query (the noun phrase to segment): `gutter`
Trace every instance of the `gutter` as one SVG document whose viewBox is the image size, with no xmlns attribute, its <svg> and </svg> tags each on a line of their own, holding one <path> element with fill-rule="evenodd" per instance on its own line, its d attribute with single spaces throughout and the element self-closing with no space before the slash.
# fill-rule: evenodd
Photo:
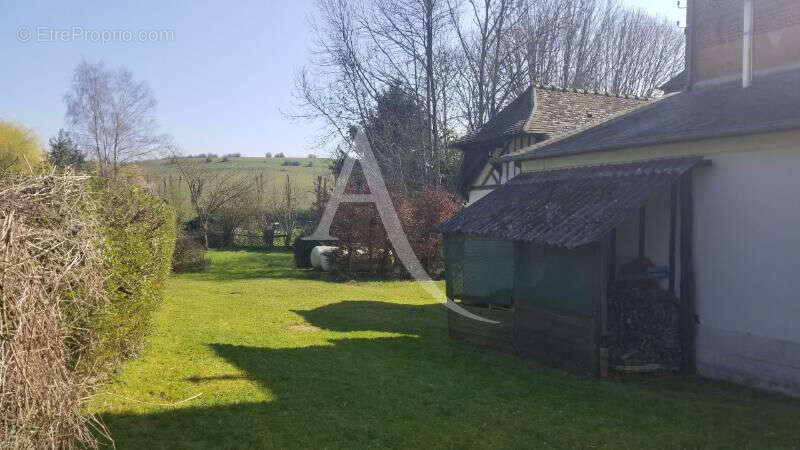
<svg viewBox="0 0 800 450">
<path fill-rule="evenodd" d="M 689 142 L 730 137 L 734 137 L 757 134 L 791 131 L 800 129 L 800 120 L 795 120 L 776 127 L 764 128 L 765 127 L 747 129 L 747 128 L 709 134 L 697 133 L 682 135 L 668 138 L 634 141 L 619 145 L 610 145 L 602 146 L 583 151 L 579 150 L 562 153 L 547 153 L 543 151 L 538 154 L 534 150 L 531 154 L 521 155 L 509 160 L 518 161 L 552 159 L 562 157 L 632 148 L 677 143 Z"/>
</svg>

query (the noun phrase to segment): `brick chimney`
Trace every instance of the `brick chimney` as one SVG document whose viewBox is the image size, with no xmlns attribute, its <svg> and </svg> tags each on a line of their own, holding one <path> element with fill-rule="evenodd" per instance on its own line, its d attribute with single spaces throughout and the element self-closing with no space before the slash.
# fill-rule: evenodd
<svg viewBox="0 0 800 450">
<path fill-rule="evenodd" d="M 791 69 L 800 67 L 800 0 L 689 0 L 687 24 L 690 28 L 687 32 L 688 41 L 687 58 L 690 86 L 700 86 L 736 80 L 741 80 L 744 86 L 749 85 L 751 75 L 757 79 L 759 74 Z M 744 32 L 750 28 L 749 36 Z"/>
</svg>

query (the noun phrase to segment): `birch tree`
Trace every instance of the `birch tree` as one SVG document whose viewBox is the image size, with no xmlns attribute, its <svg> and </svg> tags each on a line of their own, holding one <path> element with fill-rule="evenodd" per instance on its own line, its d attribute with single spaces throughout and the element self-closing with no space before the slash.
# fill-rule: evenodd
<svg viewBox="0 0 800 450">
<path fill-rule="evenodd" d="M 153 155 L 164 149 L 168 143 L 168 137 L 157 134 L 157 124 L 155 116 L 156 101 L 146 82 L 135 80 L 132 73 L 124 68 L 108 69 L 103 62 L 92 63 L 84 60 L 76 68 L 73 75 L 72 89 L 64 98 L 67 108 L 66 119 L 80 149 L 96 161 L 101 176 L 116 178 L 120 167 L 124 163 Z"/>
</svg>

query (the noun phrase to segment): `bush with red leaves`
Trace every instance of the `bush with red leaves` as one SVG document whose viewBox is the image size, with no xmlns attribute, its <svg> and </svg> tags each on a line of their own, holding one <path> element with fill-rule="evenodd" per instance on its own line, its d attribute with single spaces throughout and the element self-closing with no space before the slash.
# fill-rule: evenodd
<svg viewBox="0 0 800 450">
<path fill-rule="evenodd" d="M 339 248 L 336 257 L 339 270 L 346 273 L 368 272 L 381 275 L 408 276 L 398 260 L 375 205 L 371 203 L 342 203 L 338 209 L 331 228 L 331 234 L 339 239 L 336 244 Z M 442 252 L 442 238 L 433 228 L 454 215 L 463 205 L 462 201 L 454 194 L 438 187 L 433 187 L 415 193 L 405 194 L 390 188 L 390 194 L 404 231 L 415 253 L 426 271 L 433 276 L 440 275 L 443 269 Z M 357 176 L 355 171 L 346 191 L 350 193 L 369 193 L 362 178 Z"/>
</svg>

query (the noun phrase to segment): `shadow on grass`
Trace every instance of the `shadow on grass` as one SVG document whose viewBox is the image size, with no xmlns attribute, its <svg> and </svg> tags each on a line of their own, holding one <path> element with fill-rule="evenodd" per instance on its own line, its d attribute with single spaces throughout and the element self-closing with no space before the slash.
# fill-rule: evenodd
<svg viewBox="0 0 800 450">
<path fill-rule="evenodd" d="M 218 448 L 283 448 L 442 447 L 475 448 L 498 447 L 704 447 L 774 447 L 800 443 L 798 402 L 761 397 L 759 393 L 692 379 L 629 378 L 607 381 L 579 377 L 495 352 L 451 343 L 447 337 L 444 309 L 437 305 L 414 306 L 370 301 L 346 301 L 307 311 L 295 311 L 316 327 L 336 331 L 380 331 L 398 333 L 396 337 L 333 339 L 326 344 L 297 348 L 271 348 L 209 343 L 211 350 L 273 394 L 273 401 L 223 405 L 215 407 L 186 407 L 148 415 L 120 414 L 103 416 L 120 448 Z M 205 380 L 238 381 L 239 377 L 208 377 L 198 374 L 188 379 L 202 386 Z"/>
</svg>

